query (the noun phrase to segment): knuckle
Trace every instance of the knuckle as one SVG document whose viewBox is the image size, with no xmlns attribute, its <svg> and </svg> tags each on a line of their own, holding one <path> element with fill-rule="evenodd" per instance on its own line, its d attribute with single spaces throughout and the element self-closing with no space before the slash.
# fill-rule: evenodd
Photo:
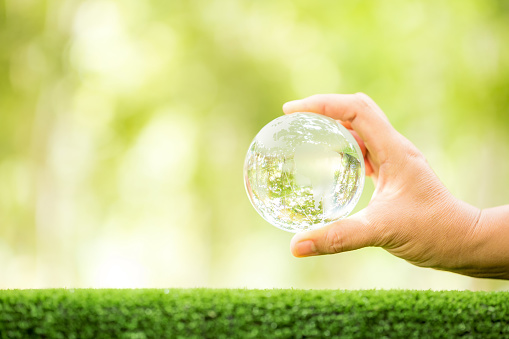
<svg viewBox="0 0 509 339">
<path fill-rule="evenodd" d="M 329 116 L 331 113 L 332 108 L 330 102 L 325 95 L 321 94 L 316 94 L 312 96 L 315 100 L 317 103 L 317 108 L 320 113 L 324 115 Z"/>
<path fill-rule="evenodd" d="M 323 114 L 327 116 L 330 112 L 330 108 L 327 102 L 322 102 L 319 106 L 319 111 Z"/>
<path fill-rule="evenodd" d="M 366 114 L 366 112 L 370 110 L 370 101 L 371 99 L 365 94 L 360 92 L 354 94 L 352 108 L 350 114 L 350 119 L 348 119 L 352 121 L 355 120 L 358 115 L 361 114 Z"/>
<path fill-rule="evenodd" d="M 407 158 L 420 161 L 427 162 L 427 160 L 423 153 L 414 145 L 410 141 L 406 141 L 406 150 L 405 155 L 406 153 Z"/>
<path fill-rule="evenodd" d="M 330 231 L 326 232 L 324 242 L 325 240 L 326 251 L 329 253 L 339 253 L 343 252 L 344 248 L 343 241 L 342 237 L 338 228 L 337 228 L 329 230 Z"/>
<path fill-rule="evenodd" d="M 323 94 L 314 94 L 307 98 L 308 105 L 307 109 L 312 112 L 319 113 L 324 115 L 328 115 L 330 113 L 331 109 L 330 104 L 326 98 Z"/>
<path fill-rule="evenodd" d="M 393 152 L 392 155 L 395 159 L 399 159 L 400 162 L 404 164 L 408 164 L 427 163 L 427 160 L 425 156 L 413 143 L 400 133 L 394 133 L 394 140 L 393 144 L 396 145 L 399 150 L 398 152 Z"/>
<path fill-rule="evenodd" d="M 369 106 L 369 103 L 372 101 L 370 97 L 366 94 L 362 92 L 357 92 L 356 94 L 355 92 L 356 99 L 358 103 L 364 106 Z"/>
</svg>

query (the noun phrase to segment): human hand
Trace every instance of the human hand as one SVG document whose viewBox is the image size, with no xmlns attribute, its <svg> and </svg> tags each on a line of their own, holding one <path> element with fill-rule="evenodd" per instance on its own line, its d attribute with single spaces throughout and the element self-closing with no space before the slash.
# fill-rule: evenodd
<svg viewBox="0 0 509 339">
<path fill-rule="evenodd" d="M 509 268 L 497 258 L 490 257 L 485 245 L 486 237 L 480 235 L 479 221 L 481 216 L 481 210 L 456 199 L 439 180 L 420 151 L 407 139 L 395 130 L 381 109 L 365 93 L 347 95 L 333 94 L 316 95 L 287 103 L 282 107 L 285 114 L 297 112 L 312 112 L 325 115 L 340 121 L 356 138 L 363 152 L 367 175 L 371 176 L 375 183 L 375 191 L 367 207 L 354 215 L 319 229 L 296 234 L 291 241 L 291 250 L 294 256 L 301 257 L 344 252 L 370 246 L 382 247 L 389 252 L 415 265 L 450 271 L 473 276 L 509 277 Z"/>
</svg>

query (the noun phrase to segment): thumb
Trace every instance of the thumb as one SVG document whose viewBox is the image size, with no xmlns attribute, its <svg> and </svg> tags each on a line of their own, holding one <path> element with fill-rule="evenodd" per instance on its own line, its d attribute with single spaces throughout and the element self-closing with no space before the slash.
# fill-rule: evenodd
<svg viewBox="0 0 509 339">
<path fill-rule="evenodd" d="M 350 217 L 321 228 L 307 232 L 297 233 L 293 238 L 291 242 L 291 252 L 296 257 L 303 257 L 344 252 L 375 245 L 379 236 L 373 227 L 368 224 L 367 219 L 363 210 Z"/>
</svg>

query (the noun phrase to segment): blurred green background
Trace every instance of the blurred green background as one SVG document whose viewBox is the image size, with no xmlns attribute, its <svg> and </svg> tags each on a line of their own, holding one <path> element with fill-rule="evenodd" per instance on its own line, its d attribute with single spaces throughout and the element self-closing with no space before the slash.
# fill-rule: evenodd
<svg viewBox="0 0 509 339">
<path fill-rule="evenodd" d="M 502 0 L 453 1 L 350 1 L 188 0 L 114 1 L 0 0 L 0 288 L 107 287 L 386 288 L 508 290 L 509 282 L 476 279 L 415 267 L 375 247 L 321 258 L 294 259 L 289 252 L 290 234 L 270 226 L 254 211 L 244 191 L 242 175 L 243 160 L 250 142 L 263 125 L 280 115 L 283 102 L 318 93 L 366 92 L 380 105 L 394 125 L 423 151 L 437 174 L 456 196 L 482 208 L 509 203 L 509 2 Z M 366 206 L 374 189 L 370 180 L 356 210 Z"/>
</svg>

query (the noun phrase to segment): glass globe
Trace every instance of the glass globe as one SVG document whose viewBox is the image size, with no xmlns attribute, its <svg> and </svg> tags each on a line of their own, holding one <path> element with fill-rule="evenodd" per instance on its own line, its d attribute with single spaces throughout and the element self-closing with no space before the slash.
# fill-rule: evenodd
<svg viewBox="0 0 509 339">
<path fill-rule="evenodd" d="M 264 126 L 251 143 L 244 164 L 244 178 L 246 190 L 250 200 L 257 212 L 267 221 L 278 228 L 291 232 L 298 232 L 320 228 L 345 217 L 351 212 L 359 200 L 364 184 L 364 163 L 362 153 L 355 139 L 347 129 L 336 121 L 328 117 L 313 113 L 295 113 L 279 117 Z"/>
</svg>

